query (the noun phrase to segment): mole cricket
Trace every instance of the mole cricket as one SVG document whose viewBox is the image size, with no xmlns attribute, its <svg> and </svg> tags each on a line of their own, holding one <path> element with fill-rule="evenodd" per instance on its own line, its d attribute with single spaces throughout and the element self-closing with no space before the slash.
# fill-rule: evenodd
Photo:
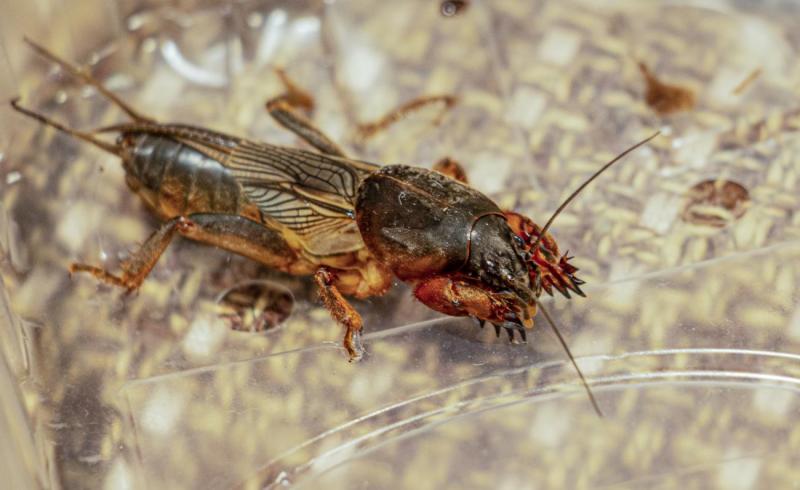
<svg viewBox="0 0 800 490">
<path fill-rule="evenodd" d="M 90 273 L 101 281 L 133 291 L 140 286 L 176 234 L 250 258 L 266 266 L 294 275 L 313 275 L 322 301 L 335 320 L 345 328 L 343 344 L 352 362 L 360 359 L 364 351 L 361 344 L 362 318 L 344 297 L 365 298 L 386 293 L 395 277 L 412 286 L 414 297 L 432 309 L 450 316 L 467 316 L 493 324 L 498 335 L 504 328 L 512 341 L 516 331 L 523 342 L 539 308 L 573 364 L 596 412 L 602 414 L 589 387 L 552 318 L 539 304 L 540 294 L 556 290 L 569 299 L 569 291 L 583 296 L 576 270 L 548 232 L 555 218 L 589 183 L 625 155 L 654 138 L 659 132 L 625 150 L 595 173 L 560 205 L 543 227 L 513 211 L 504 210 L 480 192 L 468 186 L 460 165 L 446 158 L 431 170 L 405 165 L 378 165 L 350 158 L 296 109 L 314 100 L 291 83 L 286 83 L 287 93 L 267 102 L 267 110 L 277 121 L 319 151 L 276 146 L 189 125 L 158 122 L 139 113 L 107 89 L 86 70 L 72 65 L 27 39 L 27 43 L 40 54 L 95 89 L 126 113 L 132 121 L 87 131 L 71 129 L 12 100 L 13 109 L 119 157 L 126 172 L 126 183 L 164 223 L 124 262 L 118 275 L 96 266 L 74 263 L 69 271 Z M 97 137 L 108 132 L 118 134 L 113 143 Z"/>
</svg>

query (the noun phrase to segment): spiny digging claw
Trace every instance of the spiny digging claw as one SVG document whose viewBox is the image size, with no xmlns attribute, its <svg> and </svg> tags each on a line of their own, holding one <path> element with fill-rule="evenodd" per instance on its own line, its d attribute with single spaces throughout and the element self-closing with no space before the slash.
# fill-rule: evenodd
<svg viewBox="0 0 800 490">
<path fill-rule="evenodd" d="M 506 331 L 510 342 L 516 343 L 515 332 L 518 332 L 522 343 L 527 343 L 527 335 L 526 330 L 523 326 L 510 322 L 505 322 L 502 326 Z"/>
</svg>

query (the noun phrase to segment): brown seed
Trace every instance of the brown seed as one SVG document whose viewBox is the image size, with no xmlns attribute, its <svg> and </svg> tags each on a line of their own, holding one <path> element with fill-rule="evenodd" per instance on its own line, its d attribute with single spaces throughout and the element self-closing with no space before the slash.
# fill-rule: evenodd
<svg viewBox="0 0 800 490">
<path fill-rule="evenodd" d="M 249 281 L 231 288 L 221 294 L 217 304 L 217 314 L 226 321 L 232 330 L 254 332 L 261 332 L 275 328 L 286 320 L 293 310 L 294 299 L 291 293 L 285 288 L 275 283 L 264 281 Z"/>
<path fill-rule="evenodd" d="M 683 220 L 690 223 L 721 228 L 744 215 L 750 202 L 748 191 L 740 184 L 731 181 L 718 179 L 719 180 L 707 180 L 699 183 L 692 187 L 688 194 L 688 201 L 682 213 Z"/>
</svg>

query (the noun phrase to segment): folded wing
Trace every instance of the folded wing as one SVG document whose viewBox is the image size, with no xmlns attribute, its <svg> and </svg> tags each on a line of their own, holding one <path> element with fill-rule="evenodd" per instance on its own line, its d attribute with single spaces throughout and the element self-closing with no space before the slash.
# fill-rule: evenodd
<svg viewBox="0 0 800 490">
<path fill-rule="evenodd" d="M 356 250 L 364 246 L 355 221 L 354 206 L 359 185 L 366 176 L 379 168 L 374 165 L 292 148 L 279 147 L 242 140 L 233 151 L 225 164 L 243 187 L 249 199 L 259 207 L 262 212 L 293 231 L 303 239 L 308 250 L 313 253 L 322 255 Z"/>
<path fill-rule="evenodd" d="M 290 230 L 298 236 L 309 253 L 317 255 L 329 255 L 354 251 L 364 247 L 355 219 L 354 207 L 359 186 L 364 177 L 380 168 L 374 164 L 316 153 L 300 149 L 275 146 L 187 125 L 147 123 L 136 122 L 106 127 L 100 131 L 143 132 L 168 136 L 206 154 L 229 169 L 242 187 L 249 200 L 259 208 L 266 219 Z"/>
</svg>

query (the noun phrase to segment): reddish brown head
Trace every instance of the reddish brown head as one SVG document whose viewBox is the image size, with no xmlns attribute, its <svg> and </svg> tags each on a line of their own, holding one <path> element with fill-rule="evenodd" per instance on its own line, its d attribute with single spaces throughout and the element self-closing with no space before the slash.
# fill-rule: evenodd
<svg viewBox="0 0 800 490">
<path fill-rule="evenodd" d="M 356 215 L 361 235 L 370 252 L 400 279 L 417 285 L 418 298 L 432 308 L 452 316 L 472 316 L 489 321 L 502 323 L 508 321 L 519 323 L 531 320 L 529 310 L 535 300 L 527 257 L 515 232 L 509 226 L 501 209 L 486 196 L 475 190 L 438 173 L 419 168 L 395 165 L 385 167 L 368 177 L 360 187 L 356 207 Z M 455 284 L 445 290 L 443 284 Z M 447 278 L 444 282 L 435 278 Z"/>
<path fill-rule="evenodd" d="M 566 297 L 571 298 L 569 290 L 581 296 L 585 296 L 579 286 L 585 283 L 574 275 L 578 269 L 568 262 L 571 258 L 567 253 L 561 254 L 557 244 L 551 234 L 547 233 L 539 240 L 542 228 L 529 218 L 509 211 L 506 215 L 509 225 L 519 239 L 520 246 L 524 251 L 529 270 L 531 285 L 538 297 L 544 291 L 552 296 L 554 289 Z M 537 250 L 532 250 L 538 240 Z"/>
</svg>

